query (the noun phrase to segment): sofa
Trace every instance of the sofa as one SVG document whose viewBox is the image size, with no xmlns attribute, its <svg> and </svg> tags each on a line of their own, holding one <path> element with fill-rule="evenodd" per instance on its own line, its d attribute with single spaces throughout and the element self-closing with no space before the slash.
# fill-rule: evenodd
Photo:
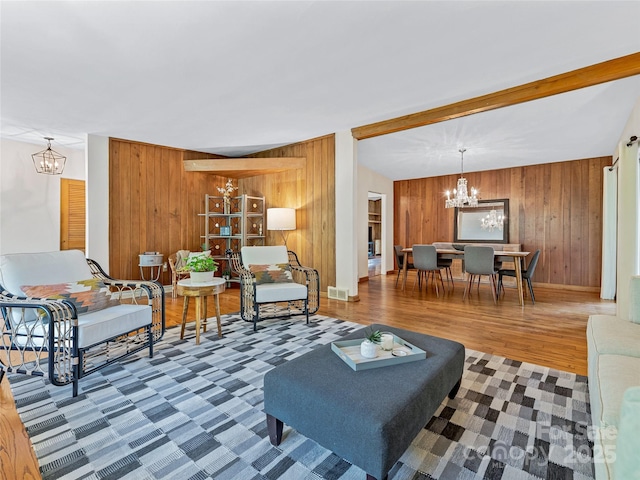
<svg viewBox="0 0 640 480">
<path fill-rule="evenodd" d="M 589 317 L 587 328 L 588 362 L 588 384 L 593 428 L 589 433 L 593 435 L 594 448 L 593 453 L 596 480 L 640 480 L 640 276 L 634 276 L 630 282 L 630 318 L 626 319 L 610 315 L 593 315 Z"/>
<path fill-rule="evenodd" d="M 0 382 L 6 372 L 31 375 L 47 376 L 52 385 L 61 386 L 72 384 L 72 395 L 77 397 L 79 379 L 145 348 L 153 357 L 153 346 L 163 335 L 165 328 L 164 293 L 162 286 L 157 281 L 117 280 L 109 277 L 95 261 L 85 258 L 84 252 L 77 250 L 51 252 L 10 254 L 0 256 L 0 311 L 2 315 L 0 326 Z"/>
</svg>

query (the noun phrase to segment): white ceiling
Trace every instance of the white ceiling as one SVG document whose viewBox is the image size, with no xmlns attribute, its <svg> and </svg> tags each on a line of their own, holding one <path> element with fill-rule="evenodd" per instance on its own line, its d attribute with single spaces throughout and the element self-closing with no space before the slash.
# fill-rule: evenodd
<svg viewBox="0 0 640 480">
<path fill-rule="evenodd" d="M 85 133 L 122 138 L 200 151 L 239 156 L 471 98 L 640 51 L 640 1 L 474 1 L 156 1 L 0 2 L 0 136 L 44 144 L 43 136 L 55 136 L 54 146 L 83 147 Z M 640 75 L 630 78 L 532 102 L 359 142 L 359 162 L 392 180 L 457 173 L 460 168 L 459 148 L 465 147 L 465 172 L 610 155 L 640 93 Z"/>
</svg>

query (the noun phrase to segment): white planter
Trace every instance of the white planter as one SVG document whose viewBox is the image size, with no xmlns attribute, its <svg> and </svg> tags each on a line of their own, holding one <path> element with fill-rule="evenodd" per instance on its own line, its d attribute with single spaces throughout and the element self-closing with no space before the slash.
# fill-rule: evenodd
<svg viewBox="0 0 640 480">
<path fill-rule="evenodd" d="M 214 273 L 215 272 L 212 271 L 208 272 L 192 272 L 191 271 L 190 276 L 192 283 L 205 283 L 212 282 L 214 277 Z"/>
<path fill-rule="evenodd" d="M 375 358 L 377 355 L 377 345 L 374 343 L 368 340 L 364 340 L 361 344 L 361 353 L 362 357 L 367 358 Z"/>
</svg>

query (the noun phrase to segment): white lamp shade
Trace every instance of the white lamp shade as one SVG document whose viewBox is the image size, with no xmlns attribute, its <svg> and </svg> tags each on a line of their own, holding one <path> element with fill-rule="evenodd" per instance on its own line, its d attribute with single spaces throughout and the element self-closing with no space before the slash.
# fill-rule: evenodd
<svg viewBox="0 0 640 480">
<path fill-rule="evenodd" d="M 296 230 L 296 212 L 294 208 L 267 208 L 267 230 Z"/>
</svg>

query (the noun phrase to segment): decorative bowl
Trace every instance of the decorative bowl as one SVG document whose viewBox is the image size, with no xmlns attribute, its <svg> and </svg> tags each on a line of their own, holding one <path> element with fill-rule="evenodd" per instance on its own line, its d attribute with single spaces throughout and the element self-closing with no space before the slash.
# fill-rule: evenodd
<svg viewBox="0 0 640 480">
<path fill-rule="evenodd" d="M 455 244 L 455 243 L 451 245 L 453 248 L 460 251 L 464 251 L 465 245 L 463 244 Z"/>
</svg>

